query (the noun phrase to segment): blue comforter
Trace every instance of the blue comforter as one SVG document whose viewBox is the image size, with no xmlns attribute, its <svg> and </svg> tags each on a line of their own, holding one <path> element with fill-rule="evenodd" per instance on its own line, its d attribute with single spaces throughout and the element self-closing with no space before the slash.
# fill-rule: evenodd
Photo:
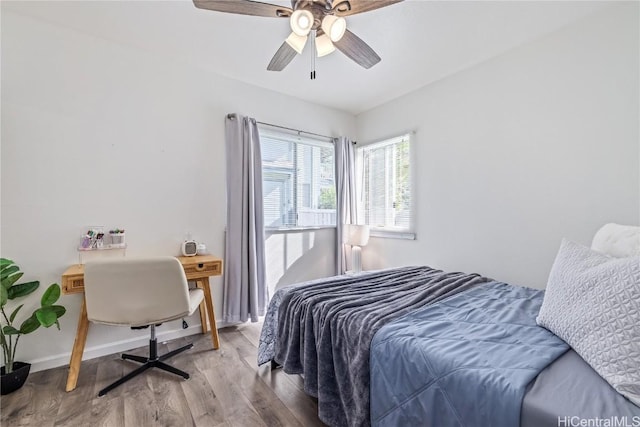
<svg viewBox="0 0 640 427">
<path fill-rule="evenodd" d="M 431 305 L 412 312 L 382 327 L 372 339 L 370 358 L 371 380 L 370 408 L 372 426 L 404 426 L 417 425 L 442 427 L 455 426 L 478 426 L 511 427 L 519 425 L 521 404 L 528 383 L 543 369 L 569 348 L 564 342 L 546 330 L 536 325 L 535 318 L 542 302 L 543 291 L 516 287 L 496 282 L 490 282 Z"/>
<path fill-rule="evenodd" d="M 369 406 L 369 353 L 372 336 L 384 325 L 405 314 L 491 280 L 475 274 L 442 271 L 424 267 L 405 267 L 369 272 L 356 276 L 338 276 L 279 290 L 270 303 L 260 339 L 259 354 L 260 364 L 273 359 L 281 365 L 286 373 L 304 373 L 304 391 L 318 398 L 318 415 L 321 420 L 332 427 L 365 427 L 370 425 Z"/>
</svg>

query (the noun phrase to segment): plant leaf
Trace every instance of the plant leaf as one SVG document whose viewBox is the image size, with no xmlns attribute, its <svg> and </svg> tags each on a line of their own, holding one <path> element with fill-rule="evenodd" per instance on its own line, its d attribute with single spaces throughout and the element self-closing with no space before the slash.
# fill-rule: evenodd
<svg viewBox="0 0 640 427">
<path fill-rule="evenodd" d="M 35 312 L 33 315 L 24 321 L 20 327 L 20 331 L 19 332 L 23 334 L 28 334 L 36 330 L 40 327 L 40 323 L 38 319 L 36 317 Z"/>
<path fill-rule="evenodd" d="M 62 306 L 58 305 L 53 305 L 51 306 L 47 306 L 47 308 L 53 310 L 57 317 L 58 318 L 62 317 L 66 312 L 66 308 Z"/>
<path fill-rule="evenodd" d="M 36 317 L 41 325 L 47 328 L 53 325 L 57 319 L 56 313 L 47 306 L 45 306 L 35 311 Z"/>
<path fill-rule="evenodd" d="M 8 298 L 8 293 L 6 289 L 2 286 L 0 286 L 0 307 L 4 307 L 7 302 Z"/>
<path fill-rule="evenodd" d="M 7 267 L 11 265 L 15 264 L 14 261 L 4 258 L 0 258 L 0 270 L 4 270 Z"/>
<path fill-rule="evenodd" d="M 14 283 L 22 277 L 24 273 L 20 272 L 1 279 L 1 286 L 8 290 Z"/>
<path fill-rule="evenodd" d="M 25 304 L 22 304 L 16 308 L 11 314 L 9 320 L 12 324 L 18 312 L 23 306 Z"/>
<path fill-rule="evenodd" d="M 3 328 L 3 333 L 6 335 L 15 335 L 20 334 L 20 331 L 11 326 L 8 325 Z"/>
<path fill-rule="evenodd" d="M 58 330 L 60 330 L 60 324 L 58 320 L 56 320 L 55 323 Z"/>
<path fill-rule="evenodd" d="M 41 325 L 45 327 L 49 327 L 55 323 L 60 330 L 58 318 L 62 316 L 66 313 L 66 308 L 58 305 L 53 306 L 45 306 L 37 310 L 36 310 L 35 314 L 37 318 Z"/>
<path fill-rule="evenodd" d="M 41 304 L 44 308 L 44 306 L 50 306 L 58 300 L 60 296 L 60 288 L 58 284 L 51 284 L 47 289 L 43 295 L 41 299 Z"/>
<path fill-rule="evenodd" d="M 2 347 L 6 347 L 7 345 L 7 343 L 3 332 L 0 331 L 0 344 Z"/>
<path fill-rule="evenodd" d="M 0 273 L 0 279 L 4 279 L 12 274 L 13 274 L 20 271 L 18 266 L 14 265 L 12 266 L 7 266 L 7 268 L 2 269 Z"/>
<path fill-rule="evenodd" d="M 39 281 L 33 281 L 25 283 L 15 285 L 8 289 L 8 298 L 11 300 L 20 297 L 25 296 L 35 291 L 39 286 Z"/>
</svg>

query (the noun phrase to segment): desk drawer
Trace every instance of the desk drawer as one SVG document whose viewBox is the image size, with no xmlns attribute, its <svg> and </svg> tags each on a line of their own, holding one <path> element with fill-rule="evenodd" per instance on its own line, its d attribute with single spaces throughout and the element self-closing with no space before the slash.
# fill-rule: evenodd
<svg viewBox="0 0 640 427">
<path fill-rule="evenodd" d="M 84 292 L 84 275 L 75 275 L 73 276 L 67 276 L 63 277 L 62 286 L 62 290 L 64 294 L 80 293 Z"/>
<path fill-rule="evenodd" d="M 183 265 L 185 273 L 186 273 L 187 279 L 194 279 L 220 275 L 222 272 L 222 261 L 207 261 L 201 263 L 185 264 Z"/>
</svg>

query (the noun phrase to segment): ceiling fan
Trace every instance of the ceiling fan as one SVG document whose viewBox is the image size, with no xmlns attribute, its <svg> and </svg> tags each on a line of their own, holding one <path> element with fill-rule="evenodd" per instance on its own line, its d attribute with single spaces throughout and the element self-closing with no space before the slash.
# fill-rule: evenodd
<svg viewBox="0 0 640 427">
<path fill-rule="evenodd" d="M 382 60 L 372 48 L 357 36 L 347 29 L 345 17 L 377 9 L 397 3 L 403 0 L 291 0 L 292 8 L 250 0 L 192 0 L 197 8 L 215 11 L 247 15 L 281 18 L 288 18 L 292 31 L 275 54 L 268 65 L 267 70 L 274 71 L 281 71 L 290 63 L 297 54 L 301 54 L 311 33 L 311 40 L 318 57 L 324 56 L 337 49 L 367 70 Z M 312 71 L 312 80 L 315 76 L 315 71 Z"/>
</svg>

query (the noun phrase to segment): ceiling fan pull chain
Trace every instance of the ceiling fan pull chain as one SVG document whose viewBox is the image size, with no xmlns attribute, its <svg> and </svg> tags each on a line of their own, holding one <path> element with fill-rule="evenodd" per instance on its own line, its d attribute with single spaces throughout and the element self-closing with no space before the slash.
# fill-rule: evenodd
<svg viewBox="0 0 640 427">
<path fill-rule="evenodd" d="M 312 30 L 311 33 L 311 68 L 310 77 L 311 81 L 316 79 L 315 60 L 317 52 L 316 51 L 316 30 Z"/>
</svg>

